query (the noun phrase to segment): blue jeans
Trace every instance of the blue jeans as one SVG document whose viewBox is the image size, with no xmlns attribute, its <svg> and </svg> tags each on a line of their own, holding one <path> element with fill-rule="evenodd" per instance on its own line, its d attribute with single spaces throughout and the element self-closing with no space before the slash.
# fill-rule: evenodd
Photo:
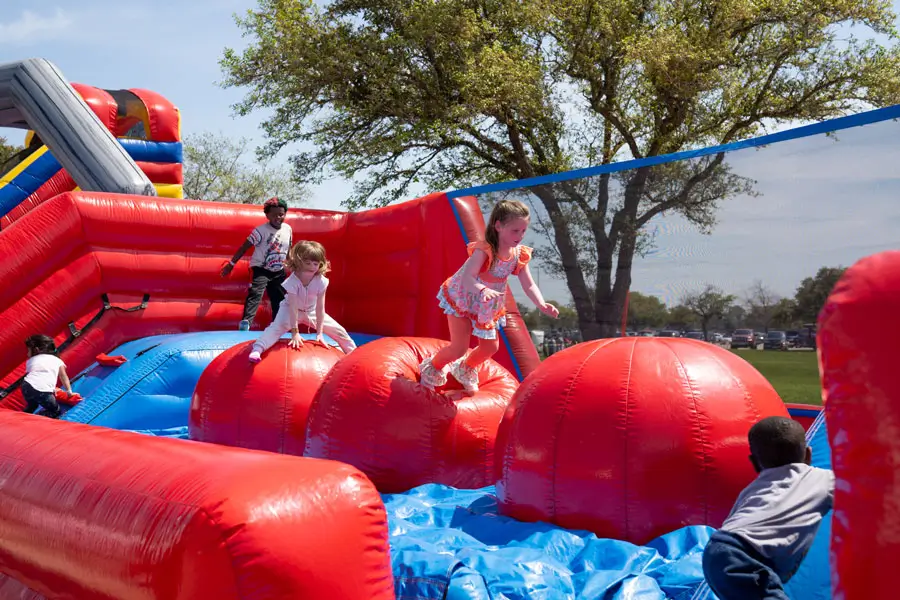
<svg viewBox="0 0 900 600">
<path fill-rule="evenodd" d="M 709 586 L 720 600 L 789 600 L 783 588 L 782 580 L 766 559 L 759 554 L 754 548 L 739 538 L 729 533 L 717 531 L 711 537 L 703 553 L 703 565 L 704 575 Z"/>
</svg>

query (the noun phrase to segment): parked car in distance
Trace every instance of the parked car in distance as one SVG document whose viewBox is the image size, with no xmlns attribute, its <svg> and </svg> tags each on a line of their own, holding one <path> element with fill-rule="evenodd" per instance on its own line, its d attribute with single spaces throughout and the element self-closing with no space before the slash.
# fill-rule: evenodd
<svg viewBox="0 0 900 600">
<path fill-rule="evenodd" d="M 756 345 L 754 333 L 751 329 L 736 329 L 732 335 L 731 340 L 731 349 L 742 348 L 755 348 Z"/>
<path fill-rule="evenodd" d="M 656 332 L 655 337 L 680 337 L 680 332 L 673 330 L 661 330 Z"/>
<path fill-rule="evenodd" d="M 786 340 L 790 347 L 795 347 L 798 345 L 800 338 L 800 332 L 795 330 L 789 330 L 785 332 L 786 336 Z"/>
<path fill-rule="evenodd" d="M 787 336 L 786 333 L 782 331 L 770 330 L 767 334 L 764 343 L 764 350 L 788 350 Z"/>
<path fill-rule="evenodd" d="M 684 334 L 684 338 L 699 340 L 703 341 L 704 337 L 703 332 L 699 331 L 689 331 Z"/>
</svg>

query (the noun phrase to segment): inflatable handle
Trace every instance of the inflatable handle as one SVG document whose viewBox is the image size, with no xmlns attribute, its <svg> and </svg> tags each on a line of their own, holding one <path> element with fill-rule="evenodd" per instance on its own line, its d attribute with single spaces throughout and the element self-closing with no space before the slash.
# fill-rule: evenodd
<svg viewBox="0 0 900 600">
<path fill-rule="evenodd" d="M 120 366 L 126 362 L 127 362 L 127 357 L 119 355 L 115 356 L 108 356 L 107 354 L 101 353 L 96 356 L 97 363 L 103 366 L 111 367 L 115 367 Z"/>
<path fill-rule="evenodd" d="M 63 403 L 69 405 L 74 405 L 79 403 L 84 399 L 81 395 L 77 393 L 69 393 L 61 389 L 57 389 L 55 393 L 55 397 L 58 403 Z"/>
</svg>

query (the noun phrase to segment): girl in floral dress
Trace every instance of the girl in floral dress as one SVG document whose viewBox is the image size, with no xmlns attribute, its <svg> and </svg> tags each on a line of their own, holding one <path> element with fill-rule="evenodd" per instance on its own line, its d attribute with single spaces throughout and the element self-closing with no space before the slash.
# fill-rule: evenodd
<svg viewBox="0 0 900 600">
<path fill-rule="evenodd" d="M 456 273 L 444 282 L 437 296 L 441 307 L 448 316 L 451 343 L 420 364 L 421 383 L 432 390 L 445 384 L 447 370 L 471 394 L 478 390 L 477 367 L 495 353 L 499 347 L 497 329 L 506 323 L 505 293 L 508 276 L 518 276 L 526 295 L 544 314 L 558 318 L 558 308 L 545 302 L 527 267 L 533 253 L 531 248 L 520 245 L 530 222 L 529 208 L 519 201 L 500 201 L 493 209 L 486 229 L 485 240 L 468 244 L 469 258 Z M 472 334 L 478 339 L 478 346 L 467 355 Z"/>
</svg>

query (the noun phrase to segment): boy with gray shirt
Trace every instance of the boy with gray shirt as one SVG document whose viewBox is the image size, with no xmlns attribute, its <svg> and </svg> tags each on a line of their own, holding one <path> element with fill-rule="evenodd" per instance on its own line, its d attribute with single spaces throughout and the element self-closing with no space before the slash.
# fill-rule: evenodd
<svg viewBox="0 0 900 600">
<path fill-rule="evenodd" d="M 803 427 L 794 420 L 783 417 L 768 417 L 755 424 L 749 431 L 750 459 L 759 476 L 739 496 L 731 512 L 720 529 L 713 534 L 703 553 L 703 568 L 707 583 L 720 600 L 789 600 L 782 586 L 796 571 L 809 549 L 823 517 L 832 507 L 834 491 L 833 471 L 811 467 L 812 450 L 807 446 Z"/>
</svg>

